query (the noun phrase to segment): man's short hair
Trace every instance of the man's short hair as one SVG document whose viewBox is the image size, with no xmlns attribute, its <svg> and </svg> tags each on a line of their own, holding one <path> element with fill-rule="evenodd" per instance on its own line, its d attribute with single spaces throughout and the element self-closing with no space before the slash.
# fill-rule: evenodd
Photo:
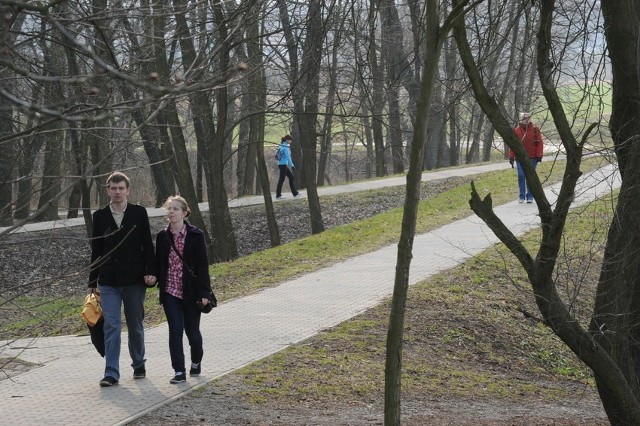
<svg viewBox="0 0 640 426">
<path fill-rule="evenodd" d="M 112 183 L 116 184 L 121 182 L 125 182 L 126 189 L 127 188 L 129 188 L 130 182 L 129 178 L 123 173 L 122 172 L 118 172 L 116 171 L 109 175 L 107 179 L 106 184 L 108 186 Z"/>
<path fill-rule="evenodd" d="M 519 115 L 519 119 L 521 120 L 531 118 L 531 113 L 529 112 L 521 112 Z"/>
</svg>

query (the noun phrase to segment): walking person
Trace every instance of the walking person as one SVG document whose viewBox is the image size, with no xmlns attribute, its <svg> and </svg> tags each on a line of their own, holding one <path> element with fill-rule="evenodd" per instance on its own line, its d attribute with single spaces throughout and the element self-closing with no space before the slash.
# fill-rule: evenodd
<svg viewBox="0 0 640 426">
<path fill-rule="evenodd" d="M 543 153 L 543 139 L 539 128 L 532 123 L 531 118 L 531 114 L 527 112 L 522 112 L 519 116 L 519 122 L 514 130 L 516 135 L 526 150 L 532 168 L 535 170 L 538 163 L 542 161 Z M 519 202 L 522 203 L 533 203 L 533 196 L 530 192 L 530 189 L 526 181 L 522 165 L 516 159 L 515 152 L 509 149 L 509 162 L 513 168 L 515 160 L 517 167 L 517 171 L 519 190 Z"/>
<path fill-rule="evenodd" d="M 285 178 L 288 178 L 290 189 L 294 197 L 298 196 L 299 192 L 296 190 L 294 178 L 292 171 L 295 167 L 292 161 L 290 143 L 294 140 L 290 135 L 286 135 L 281 139 L 281 143 L 278 149 L 278 159 L 279 177 L 276 192 L 276 199 L 280 199 L 284 198 L 282 195 L 282 188 Z"/>
<path fill-rule="evenodd" d="M 190 376 L 198 376 L 201 371 L 203 352 L 203 339 L 200 331 L 201 307 L 209 304 L 211 292 L 210 278 L 208 269 L 209 265 L 204 234 L 200 229 L 188 223 L 186 219 L 191 212 L 185 199 L 179 196 L 173 196 L 168 198 L 164 205 L 169 223 L 168 227 L 157 234 L 156 241 L 156 266 L 160 300 L 168 322 L 169 332 L 169 348 L 174 377 L 170 379 L 170 383 L 175 384 L 186 381 L 186 368 L 183 347 L 183 334 L 186 334 L 190 347 Z"/>
<path fill-rule="evenodd" d="M 105 367 L 104 377 L 99 383 L 102 388 L 118 384 L 120 377 L 119 363 L 121 346 L 121 310 L 123 305 L 128 332 L 128 348 L 132 363 L 134 379 L 146 378 L 144 332 L 144 300 L 147 286 L 152 286 L 156 281 L 154 269 L 154 251 L 147 212 L 144 207 L 128 202 L 130 191 L 130 180 L 124 173 L 114 172 L 106 179 L 107 191 L 110 198 L 110 204 L 93 213 L 93 230 L 91 244 L 91 266 L 88 286 L 91 292 L 100 292 L 104 321 Z"/>
</svg>

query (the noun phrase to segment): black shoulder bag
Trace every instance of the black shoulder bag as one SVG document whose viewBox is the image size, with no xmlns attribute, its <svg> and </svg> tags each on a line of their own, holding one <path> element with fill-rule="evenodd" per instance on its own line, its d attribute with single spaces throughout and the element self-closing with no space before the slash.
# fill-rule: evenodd
<svg viewBox="0 0 640 426">
<path fill-rule="evenodd" d="M 209 303 L 203 306 L 202 300 L 197 300 L 196 304 L 199 310 L 203 313 L 209 313 L 213 308 L 217 306 L 217 300 L 211 288 L 208 289 L 209 295 L 206 297 L 209 299 Z M 193 278 L 198 278 L 194 271 L 184 260 L 184 259 L 178 250 L 173 239 L 168 234 L 166 230 L 165 235 L 167 239 L 170 243 L 171 247 L 180 260 L 187 269 L 189 273 Z"/>
</svg>

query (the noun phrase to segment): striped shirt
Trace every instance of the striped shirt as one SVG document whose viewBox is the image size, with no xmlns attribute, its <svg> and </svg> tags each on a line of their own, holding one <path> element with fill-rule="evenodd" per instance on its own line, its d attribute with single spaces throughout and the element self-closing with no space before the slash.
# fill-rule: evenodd
<svg viewBox="0 0 640 426">
<path fill-rule="evenodd" d="M 182 299 L 183 297 L 183 263 L 180 258 L 176 253 L 173 246 L 169 249 L 169 264 L 165 291 L 177 298 Z M 179 252 L 181 256 L 183 255 L 186 235 L 186 226 L 183 226 L 182 230 L 175 236 L 171 231 L 169 226 L 166 231 L 166 232 L 170 234 L 170 239 L 172 235 L 175 247 Z"/>
</svg>

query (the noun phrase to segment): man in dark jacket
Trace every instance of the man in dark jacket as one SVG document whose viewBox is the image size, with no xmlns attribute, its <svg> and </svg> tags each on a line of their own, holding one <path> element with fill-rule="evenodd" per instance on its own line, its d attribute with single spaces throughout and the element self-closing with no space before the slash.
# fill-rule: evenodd
<svg viewBox="0 0 640 426">
<path fill-rule="evenodd" d="M 107 190 L 111 201 L 109 205 L 93 213 L 93 232 L 91 246 L 91 267 L 88 286 L 92 292 L 100 291 L 104 320 L 105 360 L 106 364 L 104 377 L 100 382 L 100 386 L 105 387 L 117 384 L 120 378 L 119 365 L 121 342 L 121 309 L 123 305 L 128 332 L 128 346 L 134 371 L 133 378 L 140 379 L 146 377 L 143 316 L 146 286 L 153 286 L 156 280 L 154 269 L 154 251 L 146 208 L 126 201 L 130 191 L 129 177 L 120 172 L 114 172 L 107 178 Z"/>
</svg>

